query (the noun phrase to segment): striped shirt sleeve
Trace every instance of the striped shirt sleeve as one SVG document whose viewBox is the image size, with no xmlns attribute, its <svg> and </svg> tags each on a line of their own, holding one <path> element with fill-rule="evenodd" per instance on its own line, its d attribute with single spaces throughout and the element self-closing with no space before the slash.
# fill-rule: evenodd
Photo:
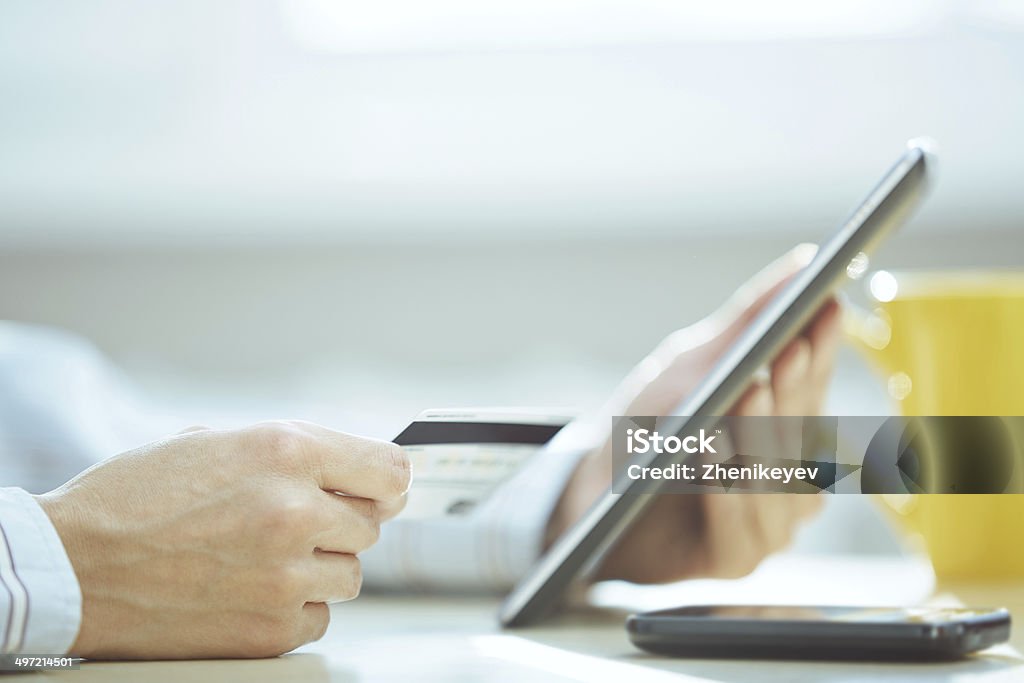
<svg viewBox="0 0 1024 683">
<path fill-rule="evenodd" d="M 27 653 L 45 655 L 63 655 L 69 651 L 77 637 L 81 616 L 81 593 L 74 571 L 59 536 L 46 514 L 31 495 L 18 488 L 0 488 L 0 653 L 7 654 Z"/>
</svg>

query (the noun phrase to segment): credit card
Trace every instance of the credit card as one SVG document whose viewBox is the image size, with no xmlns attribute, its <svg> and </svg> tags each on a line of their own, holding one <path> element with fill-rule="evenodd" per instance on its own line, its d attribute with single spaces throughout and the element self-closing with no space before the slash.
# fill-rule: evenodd
<svg viewBox="0 0 1024 683">
<path fill-rule="evenodd" d="M 564 411 L 535 408 L 429 409 L 418 415 L 413 422 L 394 439 L 394 443 L 404 447 L 413 466 L 413 483 L 401 518 L 418 518 L 471 515 L 497 487 L 514 475 L 530 458 L 575 416 Z"/>
</svg>

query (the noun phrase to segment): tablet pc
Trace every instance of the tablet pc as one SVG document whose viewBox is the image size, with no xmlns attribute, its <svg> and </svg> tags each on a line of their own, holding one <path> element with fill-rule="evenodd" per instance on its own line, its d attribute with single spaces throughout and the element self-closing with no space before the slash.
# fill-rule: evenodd
<svg viewBox="0 0 1024 683">
<path fill-rule="evenodd" d="M 660 433 L 682 435 L 709 427 L 741 397 L 757 369 L 769 363 L 805 326 L 856 264 L 892 231 L 907 219 L 924 195 L 934 162 L 930 142 L 923 139 L 910 140 L 904 153 L 834 233 L 821 244 L 812 260 L 789 281 L 720 359 L 696 389 L 673 411 L 675 416 L 659 424 Z M 505 599 L 498 614 L 501 624 L 507 627 L 527 625 L 543 618 L 556 606 L 575 577 L 593 567 L 655 498 L 649 481 L 642 482 L 645 493 L 636 493 L 639 481 L 625 480 L 614 487 L 622 493 L 601 496 L 577 523 L 561 535 Z M 687 454 L 660 453 L 647 456 L 643 466 L 664 467 L 685 461 Z"/>
</svg>

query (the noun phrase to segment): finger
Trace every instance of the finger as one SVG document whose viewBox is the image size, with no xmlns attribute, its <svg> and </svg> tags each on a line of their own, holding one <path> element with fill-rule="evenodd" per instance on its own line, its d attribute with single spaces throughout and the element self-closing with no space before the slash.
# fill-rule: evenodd
<svg viewBox="0 0 1024 683">
<path fill-rule="evenodd" d="M 682 355 L 660 374 L 643 380 L 644 386 L 640 385 L 637 377 L 632 377 L 630 381 L 635 383 L 629 388 L 634 392 L 625 411 L 617 411 L 632 415 L 665 415 L 671 413 L 684 398 L 689 390 L 696 385 L 707 368 L 705 363 L 695 364 L 693 358 Z"/>
<path fill-rule="evenodd" d="M 411 484 L 412 470 L 407 454 L 400 446 L 389 442 L 350 435 L 307 423 L 299 423 L 298 426 L 316 437 L 320 447 L 314 455 L 314 464 L 320 487 L 326 490 L 337 491 L 353 496 L 379 501 L 392 501 L 404 495 Z"/>
<path fill-rule="evenodd" d="M 756 563 L 787 543 L 794 516 L 792 496 L 782 493 L 757 493 L 757 491 L 774 491 L 777 485 L 774 480 L 754 480 L 746 493 L 740 493 L 746 500 L 748 548 Z M 756 395 L 752 396 L 750 409 L 757 412 L 743 421 L 743 426 L 736 438 L 742 453 L 752 456 L 747 462 L 761 462 L 768 466 L 786 458 L 786 426 L 780 429 L 778 413 L 774 393 L 766 387 L 764 393 L 767 398 Z"/>
<path fill-rule="evenodd" d="M 776 415 L 795 416 L 803 415 L 807 406 L 806 394 L 809 388 L 809 375 L 812 359 L 812 343 L 803 337 L 797 337 L 781 352 L 772 365 L 771 382 Z"/>
<path fill-rule="evenodd" d="M 355 555 L 329 552 L 317 552 L 310 557 L 313 584 L 308 602 L 325 603 L 348 601 L 357 597 L 360 591 L 362 579 L 359 559 Z"/>
<path fill-rule="evenodd" d="M 677 405 L 685 391 L 699 381 L 702 373 L 697 371 L 715 362 L 794 275 L 812 259 L 817 247 L 811 244 L 801 244 L 771 263 L 735 292 L 718 311 L 702 321 L 669 335 L 658 347 L 631 371 L 620 385 L 606 407 L 607 413 L 660 414 Z M 698 350 L 703 360 L 696 364 L 690 353 Z"/>
<path fill-rule="evenodd" d="M 379 521 L 383 522 L 391 519 L 398 515 L 405 507 L 409 496 L 405 494 L 396 499 L 376 502 Z"/>
<path fill-rule="evenodd" d="M 825 495 L 821 493 L 809 494 L 794 494 L 793 497 L 796 501 L 795 512 L 798 518 L 802 520 L 810 518 L 816 515 L 821 509 L 824 503 Z"/>
<path fill-rule="evenodd" d="M 783 456 L 783 445 L 777 427 L 778 419 L 775 415 L 776 411 L 773 392 L 768 385 L 755 384 L 737 404 L 736 414 L 740 419 L 730 420 L 731 431 L 737 454 L 750 457 L 750 461 L 770 465 Z M 774 481 L 758 479 L 743 483 L 743 488 L 749 491 L 772 488 Z"/>
<path fill-rule="evenodd" d="M 751 572 L 756 565 L 761 554 L 755 550 L 761 543 L 754 535 L 759 529 L 750 527 L 749 494 L 737 493 L 703 495 L 703 514 L 705 521 L 704 565 L 701 574 L 709 577 L 738 578 Z"/>
<path fill-rule="evenodd" d="M 771 416 L 773 409 L 773 400 L 770 388 L 759 382 L 755 382 L 746 391 L 735 405 L 730 415 L 747 419 L 729 421 L 729 434 L 734 448 L 733 452 L 738 455 L 758 455 L 762 457 L 770 456 L 772 452 L 765 449 L 773 444 L 772 426 L 769 420 L 757 420 L 749 418 L 761 416 Z M 747 481 L 736 484 L 745 489 L 755 489 L 760 487 L 759 483 Z M 747 495 L 741 493 L 733 495 Z"/>
<path fill-rule="evenodd" d="M 811 344 L 805 337 L 797 337 L 786 347 L 773 363 L 771 379 L 775 417 L 770 419 L 773 426 L 774 438 L 769 441 L 771 448 L 766 449 L 765 455 L 779 464 L 802 458 L 803 420 L 800 416 L 807 415 L 813 401 L 807 397 L 812 390 L 809 386 L 809 373 L 811 361 Z M 786 499 L 786 508 L 795 508 L 795 503 Z"/>
<path fill-rule="evenodd" d="M 330 622 L 330 612 L 328 606 L 322 602 L 307 602 L 302 609 L 302 614 L 299 627 L 302 644 L 317 641 L 325 634 Z"/>
<path fill-rule="evenodd" d="M 797 246 L 764 268 L 738 289 L 715 316 L 722 327 L 721 339 L 730 342 L 742 333 L 763 309 L 788 282 L 798 272 L 810 262 L 817 250 L 816 245 L 804 243 Z"/>
<path fill-rule="evenodd" d="M 817 249 L 814 244 L 801 244 L 768 265 L 739 288 L 715 313 L 699 322 L 677 331 L 666 338 L 634 373 L 655 374 L 682 355 L 698 349 L 709 355 L 707 360 L 712 363 L 749 325 L 763 309 L 802 267 L 810 261 Z"/>
<path fill-rule="evenodd" d="M 808 326 L 805 334 L 809 339 L 813 338 L 813 329 L 818 328 L 822 325 L 835 324 L 837 332 L 841 321 L 841 306 L 838 300 L 834 297 L 829 299 L 821 306 Z"/>
<path fill-rule="evenodd" d="M 837 302 L 833 301 L 820 312 L 808 331 L 807 336 L 810 341 L 812 354 L 810 370 L 810 383 L 813 390 L 808 394 L 813 396 L 812 410 L 809 414 L 817 414 L 820 410 L 830 381 L 835 359 L 841 340 L 841 311 Z"/>
<path fill-rule="evenodd" d="M 310 540 L 316 547 L 328 552 L 356 554 L 365 550 L 377 542 L 380 532 L 380 515 L 376 501 L 328 492 L 321 492 L 323 498 L 321 508 L 322 515 L 318 521 L 317 531 Z"/>
<path fill-rule="evenodd" d="M 773 407 L 771 390 L 763 384 L 755 382 L 744 393 L 729 413 L 730 415 L 743 416 L 770 415 Z M 741 448 L 741 444 L 737 443 L 737 448 Z"/>
<path fill-rule="evenodd" d="M 732 493 L 708 494 L 704 496 L 703 507 L 705 525 L 705 575 L 713 577 L 738 578 L 751 572 L 760 558 L 760 525 L 751 523 L 751 493 L 737 491 Z M 770 415 L 772 407 L 770 389 L 763 384 L 754 383 L 737 402 L 731 414 L 741 416 Z M 757 437 L 752 435 L 758 425 L 748 420 L 730 430 L 728 435 L 734 452 L 740 454 L 748 452 L 752 441 L 757 441 Z"/>
<path fill-rule="evenodd" d="M 793 529 L 798 519 L 795 513 L 794 494 L 778 493 L 764 493 L 762 494 L 751 494 L 751 511 L 754 518 L 751 522 L 751 526 L 759 529 L 758 537 L 761 542 L 759 560 L 769 554 L 777 551 L 785 547 L 791 539 Z"/>
</svg>

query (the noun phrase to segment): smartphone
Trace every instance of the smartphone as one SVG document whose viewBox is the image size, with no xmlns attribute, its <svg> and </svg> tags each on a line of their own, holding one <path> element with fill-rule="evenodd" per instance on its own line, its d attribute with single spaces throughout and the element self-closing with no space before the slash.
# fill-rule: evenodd
<svg viewBox="0 0 1024 683">
<path fill-rule="evenodd" d="M 744 658 L 932 661 L 957 659 L 1008 640 L 1011 626 L 1010 613 L 1005 609 L 920 607 L 904 608 L 877 607 L 738 605 L 704 605 L 654 611 L 629 616 L 626 625 L 631 640 L 638 648 L 660 655 L 700 658 Z"/>
</svg>

